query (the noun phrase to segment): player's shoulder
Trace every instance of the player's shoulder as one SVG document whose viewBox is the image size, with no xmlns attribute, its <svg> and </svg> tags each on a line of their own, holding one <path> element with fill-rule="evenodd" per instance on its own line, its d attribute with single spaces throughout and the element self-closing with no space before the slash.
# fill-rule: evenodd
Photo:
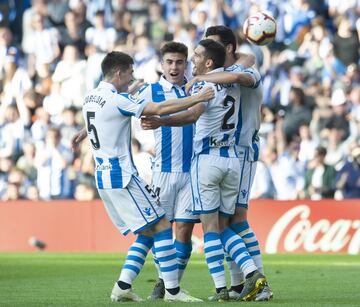
<svg viewBox="0 0 360 307">
<path fill-rule="evenodd" d="M 120 97 L 123 102 L 128 102 L 136 104 L 140 104 L 145 100 L 141 98 L 138 92 L 134 93 L 136 94 L 130 94 L 125 92 L 121 92 L 116 94 Z"/>
<path fill-rule="evenodd" d="M 234 64 L 230 66 L 225 69 L 226 72 L 241 72 L 246 68 L 243 65 L 235 63 L 236 64 Z"/>
</svg>

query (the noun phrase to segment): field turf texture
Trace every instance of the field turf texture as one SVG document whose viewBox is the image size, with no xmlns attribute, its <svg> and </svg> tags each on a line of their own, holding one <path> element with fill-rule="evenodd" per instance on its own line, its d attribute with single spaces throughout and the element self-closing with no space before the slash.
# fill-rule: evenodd
<svg viewBox="0 0 360 307">
<path fill-rule="evenodd" d="M 113 254 L 80 254 L 40 252 L 36 253 L 0 253 L 0 306 L 37 306 L 135 306 L 184 306 L 184 303 L 166 303 L 160 300 L 140 303 L 123 303 L 111 302 L 109 297 L 113 284 L 118 277 L 125 255 Z M 233 306 L 240 304 L 250 306 L 360 306 L 360 256 L 338 255 L 264 255 L 265 271 L 274 294 L 274 300 L 267 302 L 252 302 L 200 303 L 199 306 L 207 306 L 219 304 Z M 183 288 L 187 290 L 193 295 L 205 300 L 214 290 L 213 283 L 207 269 L 203 255 L 194 254 L 192 257 L 182 283 Z M 142 298 L 146 298 L 151 291 L 157 276 L 150 254 L 145 265 L 134 285 L 134 289 Z"/>
</svg>

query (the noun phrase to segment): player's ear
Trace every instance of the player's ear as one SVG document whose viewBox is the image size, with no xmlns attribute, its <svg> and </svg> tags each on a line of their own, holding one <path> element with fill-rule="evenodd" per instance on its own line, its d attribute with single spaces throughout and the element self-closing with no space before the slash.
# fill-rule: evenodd
<svg viewBox="0 0 360 307">
<path fill-rule="evenodd" d="M 205 65 L 207 68 L 211 68 L 213 65 L 213 60 L 211 59 L 207 59 L 205 63 Z"/>
<path fill-rule="evenodd" d="M 229 53 L 233 53 L 234 52 L 233 47 L 233 45 L 232 44 L 228 44 L 226 47 L 226 52 Z"/>
</svg>

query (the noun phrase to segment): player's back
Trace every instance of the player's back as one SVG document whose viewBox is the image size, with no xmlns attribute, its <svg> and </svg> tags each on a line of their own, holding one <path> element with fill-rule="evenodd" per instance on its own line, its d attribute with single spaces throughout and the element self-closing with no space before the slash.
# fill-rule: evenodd
<svg viewBox="0 0 360 307">
<path fill-rule="evenodd" d="M 86 123 L 86 127 L 96 165 L 95 176 L 98 188 L 102 189 L 111 188 L 121 188 L 126 186 L 132 174 L 137 171 L 132 160 L 130 140 L 131 134 L 131 116 L 138 115 L 142 110 L 141 102 L 133 100 L 125 93 L 118 94 L 116 90 L 110 83 L 104 82 L 100 82 L 99 86 L 88 93 L 84 100 L 82 112 Z"/>
<path fill-rule="evenodd" d="M 193 93 L 195 93 L 201 88 L 205 86 L 212 86 L 215 91 L 215 97 L 205 104 L 205 110 L 196 122 L 194 142 L 194 154 L 207 154 L 228 157 L 235 157 L 236 155 L 233 147 L 235 143 L 234 135 L 235 133 L 237 123 L 235 113 L 236 107 L 236 103 L 240 98 L 240 91 L 233 91 L 234 97 L 229 90 L 235 86 L 231 84 L 216 84 L 205 82 L 199 82 L 194 86 Z M 215 72 L 222 71 L 222 68 L 212 71 Z"/>
<path fill-rule="evenodd" d="M 241 92 L 241 96 L 240 103 L 237 104 L 237 125 L 235 135 L 235 139 L 236 145 L 250 147 L 252 156 L 251 158 L 257 160 L 258 158 L 258 151 L 259 141 L 258 132 L 260 128 L 261 120 L 261 108 L 263 92 L 260 73 L 253 67 L 247 68 L 245 69 L 240 65 L 235 64 L 226 69 L 226 71 L 233 72 L 243 72 L 248 73 L 253 76 L 254 82 L 254 87 L 244 87 L 237 84 L 232 90 Z"/>
</svg>

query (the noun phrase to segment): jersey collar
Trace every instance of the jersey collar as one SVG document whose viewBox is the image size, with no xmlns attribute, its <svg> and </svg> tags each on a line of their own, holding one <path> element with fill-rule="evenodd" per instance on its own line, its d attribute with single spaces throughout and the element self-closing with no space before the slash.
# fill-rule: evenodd
<svg viewBox="0 0 360 307">
<path fill-rule="evenodd" d="M 185 82 L 183 86 L 179 86 L 175 84 L 170 83 L 170 82 L 165 79 L 164 75 L 163 74 L 160 78 L 159 83 L 163 88 L 166 91 L 170 91 L 174 88 L 180 89 L 184 89 L 184 87 L 187 82 L 186 78 L 184 76 L 184 80 Z"/>
<path fill-rule="evenodd" d="M 109 90 L 110 90 L 115 93 L 119 93 L 118 92 L 114 86 L 114 85 L 110 83 L 105 81 L 101 81 L 98 86 L 98 88 Z"/>
</svg>

